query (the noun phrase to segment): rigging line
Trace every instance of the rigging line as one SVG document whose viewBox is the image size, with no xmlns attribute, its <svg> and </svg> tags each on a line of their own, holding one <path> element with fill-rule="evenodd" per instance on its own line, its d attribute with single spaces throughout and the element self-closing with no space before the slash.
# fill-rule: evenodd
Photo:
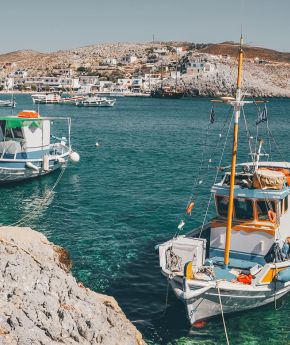
<svg viewBox="0 0 290 345">
<path fill-rule="evenodd" d="M 227 331 L 227 329 L 225 321 L 223 307 L 221 299 L 220 289 L 218 283 L 219 283 L 217 280 L 216 286 L 218 291 L 219 301 L 221 312 L 223 324 L 226 338 L 227 345 L 230 345 L 229 339 Z"/>
<path fill-rule="evenodd" d="M 19 226 L 23 225 L 25 221 L 33 219 L 34 217 L 42 206 L 44 206 L 51 196 L 54 190 L 57 186 L 61 179 L 66 169 L 66 165 L 65 167 L 61 168 L 61 171 L 56 181 L 48 193 L 48 195 L 44 197 L 44 198 L 40 203 L 40 204 L 35 206 L 34 210 L 28 214 L 24 216 L 17 221 L 9 225 L 10 226 Z"/>
<path fill-rule="evenodd" d="M 271 130 L 270 129 L 269 127 L 269 133 L 271 137 L 272 138 L 275 145 L 280 156 L 282 160 L 282 161 L 286 161 L 285 160 L 281 151 L 280 150 L 278 143 L 276 141 L 275 137 L 273 135 Z"/>
<path fill-rule="evenodd" d="M 232 114 L 231 121 L 230 121 L 227 133 L 226 138 L 218 166 L 217 169 L 213 185 L 216 183 L 221 165 L 224 154 L 225 149 L 227 142 L 231 126 L 234 116 L 234 111 L 232 111 Z M 207 206 L 203 221 L 200 232 L 199 237 L 200 238 L 203 231 L 204 227 L 207 217 L 213 194 L 211 191 Z"/>
<path fill-rule="evenodd" d="M 269 142 L 269 153 L 268 160 L 269 160 L 271 156 L 272 159 L 272 150 L 271 139 L 270 134 L 269 123 L 268 121 L 266 122 L 267 124 L 268 140 Z"/>
<path fill-rule="evenodd" d="M 219 150 L 219 146 L 222 138 L 223 137 L 222 135 L 229 119 L 231 114 L 231 109 L 230 107 L 226 117 L 226 118 L 220 130 L 219 131 L 220 133 L 217 144 L 216 143 L 215 150 L 217 151 Z M 192 192 L 190 196 L 188 204 L 191 200 L 192 200 L 194 191 L 194 190 L 197 186 L 197 190 L 195 192 L 199 191 L 198 190 L 199 185 L 198 182 L 200 174 L 200 169 L 201 171 L 202 165 L 199 169 L 199 173 L 197 178 L 192 189 Z M 211 157 L 216 155 L 214 151 L 210 156 Z M 209 130 L 207 133 L 207 137 L 209 135 Z M 204 146 L 204 151 L 206 147 L 207 146 Z M 206 138 L 205 142 L 207 142 L 207 138 Z M 210 126 L 210 125 L 211 124 L 207 125 Z"/>
<path fill-rule="evenodd" d="M 247 122 L 246 117 L 244 110 L 244 107 L 242 107 L 242 112 L 244 120 L 245 126 L 245 128 L 247 136 L 249 146 L 250 154 L 253 162 L 253 160 L 254 160 L 252 148 L 251 141 L 251 137 Z"/>
<path fill-rule="evenodd" d="M 225 120 L 220 131 L 220 135 L 216 147 L 217 151 L 219 149 L 219 145 L 223 136 L 222 135 L 225 129 L 227 123 L 229 119 L 231 114 L 232 108 L 230 107 Z M 196 193 L 197 193 L 199 185 L 198 183 L 199 177 L 197 177 L 196 181 L 192 189 L 192 193 L 191 194 L 188 202 L 187 205 L 189 205 L 189 204 L 193 198 L 194 190 L 196 187 Z M 174 238 L 178 236 L 182 229 L 179 229 L 179 227 L 175 233 Z M 182 216 L 178 217 L 182 220 Z M 185 215 L 185 213 L 181 214 L 184 215 Z M 229 127 L 231 125 L 230 123 Z M 221 164 L 220 162 L 219 165 Z"/>
</svg>

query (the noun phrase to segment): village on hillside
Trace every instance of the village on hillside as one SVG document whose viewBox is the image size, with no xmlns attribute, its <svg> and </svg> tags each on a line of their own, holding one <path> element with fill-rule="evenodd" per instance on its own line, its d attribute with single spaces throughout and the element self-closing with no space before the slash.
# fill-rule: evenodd
<svg viewBox="0 0 290 345">
<path fill-rule="evenodd" d="M 176 42 L 160 42 L 156 43 L 128 43 L 102 44 L 51 53 L 40 53 L 33 51 L 19 51 L 0 55 L 0 92 L 28 92 L 45 91 L 91 93 L 100 92 L 118 92 L 125 95 L 147 95 L 154 90 L 161 87 L 181 90 L 186 96 L 209 96 L 232 95 L 235 85 L 236 44 L 232 43 L 213 45 Z M 290 97 L 290 60 L 269 56 L 269 60 L 265 58 L 265 52 L 259 48 L 246 55 L 245 66 L 245 72 L 246 88 L 255 96 L 266 96 Z M 255 56 L 256 50 L 259 55 Z"/>
</svg>

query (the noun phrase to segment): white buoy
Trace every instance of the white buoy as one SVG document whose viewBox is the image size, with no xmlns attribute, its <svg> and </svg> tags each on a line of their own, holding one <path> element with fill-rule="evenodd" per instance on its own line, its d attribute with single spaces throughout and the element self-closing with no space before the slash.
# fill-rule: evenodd
<svg viewBox="0 0 290 345">
<path fill-rule="evenodd" d="M 73 151 L 72 151 L 69 156 L 72 162 L 76 163 L 79 162 L 80 158 L 80 156 L 77 152 Z"/>
<path fill-rule="evenodd" d="M 39 167 L 38 167 L 31 162 L 27 161 L 29 162 L 26 162 L 26 165 L 27 167 L 36 171 L 39 171 Z"/>
<path fill-rule="evenodd" d="M 97 147 L 99 147 L 99 143 L 97 141 L 95 145 Z"/>
<path fill-rule="evenodd" d="M 46 153 L 43 157 L 43 162 L 42 167 L 44 171 L 49 171 L 49 157 Z"/>
</svg>

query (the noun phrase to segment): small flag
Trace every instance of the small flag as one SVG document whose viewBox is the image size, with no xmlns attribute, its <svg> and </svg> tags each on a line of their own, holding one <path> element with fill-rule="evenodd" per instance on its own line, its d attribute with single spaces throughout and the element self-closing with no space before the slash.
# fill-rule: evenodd
<svg viewBox="0 0 290 345">
<path fill-rule="evenodd" d="M 178 229 L 181 230 L 182 230 L 185 224 L 185 223 L 182 219 L 179 225 L 178 224 Z"/>
<path fill-rule="evenodd" d="M 267 108 L 265 104 L 263 111 L 259 113 L 258 117 L 256 121 L 256 125 L 261 124 L 259 123 L 266 122 L 268 120 L 267 117 Z"/>
<path fill-rule="evenodd" d="M 210 113 L 210 122 L 212 125 L 215 121 L 215 112 L 213 106 Z"/>
</svg>

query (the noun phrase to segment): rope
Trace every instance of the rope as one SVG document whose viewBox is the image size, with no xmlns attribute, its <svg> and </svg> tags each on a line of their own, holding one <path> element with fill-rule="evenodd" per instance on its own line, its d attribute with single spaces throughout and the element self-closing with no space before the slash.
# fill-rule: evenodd
<svg viewBox="0 0 290 345">
<path fill-rule="evenodd" d="M 201 158 L 198 170 L 198 174 L 193 185 L 191 193 L 186 206 L 188 206 L 193 199 L 194 198 L 194 194 L 196 194 L 195 203 L 198 198 L 198 193 L 197 195 L 199 185 L 200 175 L 201 174 L 204 161 L 204 152 L 206 148 L 207 139 L 209 134 L 210 123 L 209 125 L 208 123 L 206 134 L 205 143 L 203 147 L 202 157 Z M 214 156 L 215 158 L 216 154 L 216 150 L 217 152 L 219 150 L 219 146 L 227 123 L 230 117 L 231 113 L 231 109 L 230 107 L 226 118 L 222 126 L 219 134 L 219 138 L 216 146 L 215 147 L 215 151 L 211 152 L 211 156 L 209 158 L 210 161 L 212 161 L 211 157 Z M 182 229 L 178 229 L 175 234 L 174 238 L 178 236 L 181 230 Z M 182 219 L 186 214 L 186 212 L 183 212 L 180 216 L 180 222 Z M 209 169 L 209 164 L 207 169 L 208 171 Z"/>
<path fill-rule="evenodd" d="M 223 308 L 222 304 L 220 291 L 218 283 L 218 282 L 217 280 L 217 285 L 216 285 L 217 287 L 219 299 L 220 306 L 221 312 L 223 323 L 226 339 L 227 345 L 231 345 L 230 344 L 227 331 L 224 315 Z"/>
<path fill-rule="evenodd" d="M 253 161 L 254 161 L 253 150 L 252 152 L 251 136 L 248 126 L 246 116 L 244 111 L 244 107 L 242 107 L 242 113 L 245 125 L 245 129 L 246 131 L 247 137 L 250 153 L 252 160 Z"/>
<path fill-rule="evenodd" d="M 61 168 L 61 171 L 56 181 L 50 190 L 47 194 L 47 196 L 41 201 L 39 205 L 36 205 L 36 206 L 33 211 L 21 218 L 16 222 L 9 225 L 7 226 L 19 226 L 24 225 L 24 223 L 25 221 L 33 219 L 34 217 L 42 206 L 48 201 L 52 194 L 55 188 L 56 188 L 60 181 L 66 169 L 67 165 L 65 165 L 65 166 Z"/>
<path fill-rule="evenodd" d="M 234 112 L 232 112 L 232 116 L 230 122 L 226 136 L 226 138 L 222 152 L 219 163 L 216 173 L 213 185 L 216 183 L 221 165 L 224 153 L 228 138 L 232 122 L 234 114 Z M 206 210 L 201 228 L 200 232 L 199 237 L 200 238 L 206 221 L 208 213 L 212 198 L 213 194 L 211 191 L 210 195 Z"/>
</svg>

